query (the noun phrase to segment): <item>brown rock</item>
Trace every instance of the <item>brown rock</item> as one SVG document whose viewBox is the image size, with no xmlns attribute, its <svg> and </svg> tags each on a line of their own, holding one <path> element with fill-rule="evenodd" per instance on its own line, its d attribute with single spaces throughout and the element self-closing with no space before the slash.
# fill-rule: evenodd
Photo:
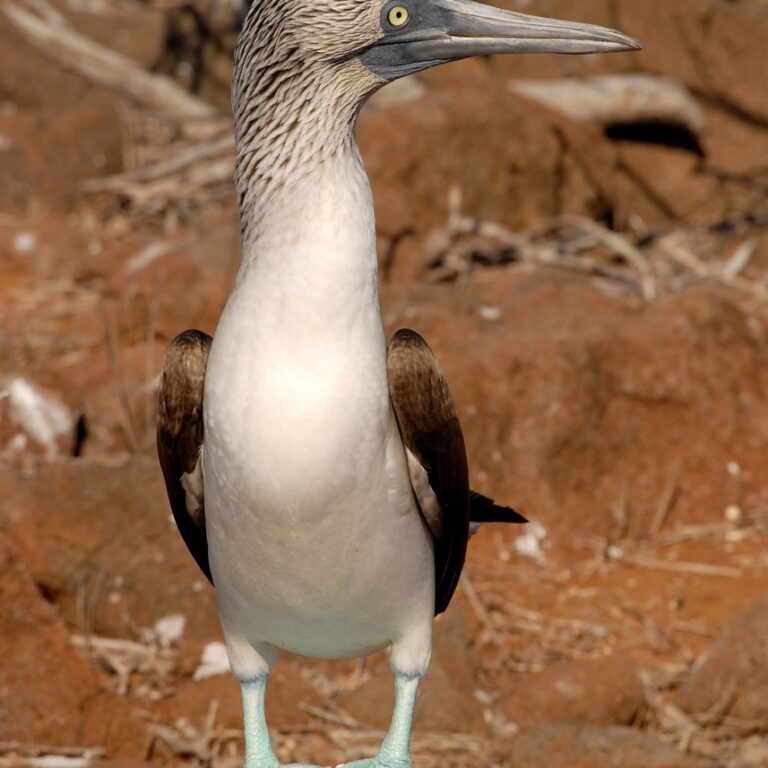
<svg viewBox="0 0 768 768">
<path fill-rule="evenodd" d="M 690 41 L 700 41 L 706 15 L 711 7 L 707 0 L 679 0 L 675 3 L 641 4 L 628 0 L 618 0 L 615 19 L 617 25 L 643 42 L 645 49 L 637 55 L 629 56 L 630 66 L 643 68 L 661 74 L 678 78 L 698 91 L 704 88 L 701 65 L 697 58 L 691 55 Z"/>
<path fill-rule="evenodd" d="M 658 209 L 653 219 L 646 219 L 647 223 L 654 224 L 666 217 L 671 221 L 684 220 L 699 223 L 714 223 L 722 219 L 726 212 L 721 208 L 705 208 L 707 203 L 718 196 L 720 188 L 718 181 L 702 172 L 700 158 L 690 152 L 677 148 L 638 143 L 627 143 L 620 152 L 625 171 L 635 183 L 649 192 L 649 197 Z M 710 221 L 700 221 L 703 208 L 710 217 Z"/>
<path fill-rule="evenodd" d="M 509 720 L 522 727 L 538 721 L 577 723 L 593 725 L 629 725 L 634 722 L 644 703 L 643 688 L 633 663 L 625 656 L 617 655 L 595 660 L 577 660 L 553 664 L 540 673 L 523 676 L 515 686 L 514 691 L 500 698 L 495 705 Z"/>
<path fill-rule="evenodd" d="M 759 121 L 768 122 L 768 103 L 763 92 L 754 84 L 768 82 L 768 60 L 765 55 L 765 42 L 768 37 L 768 15 L 765 11 L 765 5 L 758 0 L 736 4 L 718 3 L 712 7 L 712 13 L 701 26 L 702 35 L 689 41 L 689 50 L 693 59 L 700 65 L 702 77 L 712 95 Z"/>
<path fill-rule="evenodd" d="M 704 137 L 707 170 L 728 174 L 743 178 L 750 178 L 755 170 L 755 157 L 768 157 L 768 129 L 746 121 L 731 113 L 711 107 L 705 107 L 705 112 L 708 130 Z"/>
<path fill-rule="evenodd" d="M 719 713 L 749 722 L 762 721 L 768 719 L 768 597 L 757 601 L 727 625 L 706 655 L 681 687 L 676 698 L 677 705 L 690 713 L 701 714 L 716 708 L 725 710 Z"/>
</svg>

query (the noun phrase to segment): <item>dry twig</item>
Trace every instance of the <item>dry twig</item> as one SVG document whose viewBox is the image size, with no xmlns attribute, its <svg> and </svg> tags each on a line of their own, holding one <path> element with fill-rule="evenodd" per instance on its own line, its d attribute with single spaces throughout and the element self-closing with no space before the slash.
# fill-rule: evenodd
<svg viewBox="0 0 768 768">
<path fill-rule="evenodd" d="M 75 635 L 70 640 L 77 647 L 85 650 L 118 679 L 116 689 L 119 694 L 158 699 L 170 694 L 172 689 L 166 680 L 176 667 L 176 653 L 174 649 L 163 647 L 158 643 L 141 643 L 122 639 Z M 139 684 L 133 682 L 136 675 L 143 679 Z"/>
<path fill-rule="evenodd" d="M 121 92 L 140 105 L 172 116 L 177 120 L 196 118 L 209 118 L 216 115 L 216 111 L 212 106 L 189 94 L 167 77 L 149 73 L 135 62 L 83 36 L 49 13 L 37 15 L 7 0 L 3 6 L 3 10 L 15 27 L 46 54 L 93 82 Z M 43 0 L 37 0 L 37 7 L 48 5 Z"/>
<path fill-rule="evenodd" d="M 175 756 L 190 758 L 198 765 L 208 768 L 234 768 L 243 762 L 237 753 L 236 742 L 242 741 L 243 733 L 239 730 L 222 728 L 215 723 L 218 711 L 218 700 L 213 700 L 211 704 L 204 722 L 200 728 L 196 728 L 183 719 L 178 720 L 172 725 L 153 722 L 147 725 L 152 736 L 147 749 L 146 759 L 151 760 L 157 746 L 162 745 Z"/>
<path fill-rule="evenodd" d="M 29 757 L 52 756 L 68 757 L 88 759 L 98 759 L 104 757 L 106 751 L 101 747 L 90 747 L 56 746 L 16 741 L 0 741 L 0 755 L 14 757 Z"/>
<path fill-rule="evenodd" d="M 684 85 L 678 81 L 649 74 L 625 74 L 615 75 L 542 81 L 517 80 L 510 83 L 510 90 L 564 114 L 572 119 L 582 121 L 594 121 L 606 126 L 636 124 L 664 124 L 684 127 L 694 135 L 700 135 L 706 127 L 704 116 L 695 99 Z"/>
</svg>

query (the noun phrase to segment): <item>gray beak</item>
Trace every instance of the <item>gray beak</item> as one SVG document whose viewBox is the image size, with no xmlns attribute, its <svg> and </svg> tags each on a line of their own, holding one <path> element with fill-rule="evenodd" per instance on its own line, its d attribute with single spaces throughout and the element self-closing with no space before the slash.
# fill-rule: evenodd
<svg viewBox="0 0 768 768">
<path fill-rule="evenodd" d="M 446 62 L 477 55 L 513 53 L 553 53 L 576 54 L 638 50 L 643 46 L 635 39 L 612 29 L 583 23 L 561 21 L 503 10 L 469 0 L 394 0 L 385 6 L 382 15 L 383 37 L 360 55 L 362 62 L 375 73 L 388 80 Z M 408 22 L 398 30 L 388 23 L 388 12 L 394 5 L 408 9 Z"/>
</svg>

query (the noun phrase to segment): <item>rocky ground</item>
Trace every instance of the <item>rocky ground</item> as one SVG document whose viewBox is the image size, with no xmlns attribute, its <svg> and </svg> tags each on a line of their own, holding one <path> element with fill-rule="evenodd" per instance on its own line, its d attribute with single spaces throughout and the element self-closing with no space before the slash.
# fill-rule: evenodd
<svg viewBox="0 0 768 768">
<path fill-rule="evenodd" d="M 642 54 L 573 58 L 523 56 L 462 62 L 384 90 L 360 117 L 359 135 L 376 197 L 385 321 L 390 331 L 407 324 L 427 337 L 447 372 L 465 428 L 474 488 L 513 504 L 533 521 L 525 529 L 486 528 L 473 540 L 464 579 L 449 612 L 437 622 L 434 661 L 420 697 L 413 747 L 416 767 L 489 765 L 529 768 L 760 768 L 768 765 L 768 279 L 768 58 L 768 5 L 762 0 L 680 0 L 674 3 L 621 0 L 505 0 L 509 8 L 615 25 L 646 43 Z M 215 4 L 127 0 L 2 1 L 0 18 L 0 764 L 48 766 L 179 764 L 225 768 L 237 765 L 242 746 L 238 691 L 223 665 L 213 593 L 186 553 L 170 518 L 154 449 L 154 406 L 160 358 L 172 335 L 189 326 L 213 332 L 238 259 L 227 93 L 233 35 L 231 13 Z M 393 692 L 384 654 L 363 660 L 331 663 L 285 657 L 274 671 L 268 717 L 281 759 L 332 764 L 373 753 L 389 718 Z M 640 74 L 683 90 L 674 108 L 662 113 L 660 95 L 639 111 L 624 97 L 606 113 L 573 117 L 518 92 L 519 81 Z M 106 61 L 87 69 L 82 37 L 124 57 L 110 80 Z M 31 15 L 56 33 L 42 44 L 24 21 Z M 155 73 L 148 90 L 139 87 L 141 72 Z"/>
</svg>

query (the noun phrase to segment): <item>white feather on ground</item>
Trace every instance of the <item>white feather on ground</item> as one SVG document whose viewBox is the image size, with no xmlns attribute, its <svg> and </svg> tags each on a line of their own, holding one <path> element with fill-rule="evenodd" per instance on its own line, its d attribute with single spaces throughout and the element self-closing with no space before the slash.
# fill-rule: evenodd
<svg viewBox="0 0 768 768">
<path fill-rule="evenodd" d="M 542 563 L 546 562 L 546 557 L 542 548 L 542 544 L 545 540 L 547 536 L 547 531 L 539 522 L 533 521 L 527 525 L 524 533 L 517 537 L 514 543 L 514 549 L 517 554 L 521 556 L 530 558 L 538 562 Z"/>
<path fill-rule="evenodd" d="M 57 438 L 70 432 L 73 428 L 74 419 L 67 407 L 54 397 L 44 393 L 31 383 L 20 377 L 9 379 L 5 387 L 10 405 L 10 419 L 33 439 L 44 447 L 49 455 L 55 455 L 58 451 Z"/>
<path fill-rule="evenodd" d="M 186 622 L 185 616 L 181 614 L 172 614 L 161 618 L 155 622 L 153 630 L 156 640 L 162 647 L 168 648 L 179 643 L 183 634 Z"/>
<path fill-rule="evenodd" d="M 202 655 L 201 662 L 193 674 L 193 680 L 198 681 L 213 676 L 230 672 L 230 666 L 226 648 L 224 644 L 220 642 L 210 642 L 204 649 Z"/>
</svg>

